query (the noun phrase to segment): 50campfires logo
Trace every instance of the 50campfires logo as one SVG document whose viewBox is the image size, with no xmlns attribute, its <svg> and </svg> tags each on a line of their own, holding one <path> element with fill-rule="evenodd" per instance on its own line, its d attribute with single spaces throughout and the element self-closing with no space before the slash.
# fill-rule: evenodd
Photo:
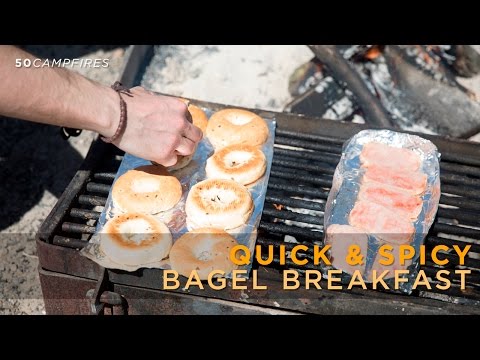
<svg viewBox="0 0 480 360">
<path fill-rule="evenodd" d="M 15 68 L 45 68 L 52 67 L 63 68 L 67 67 L 74 68 L 72 67 L 89 68 L 107 68 L 109 65 L 109 59 L 107 58 L 102 59 L 98 58 L 93 59 L 89 58 L 83 59 L 78 58 L 68 59 L 70 58 L 62 59 L 43 59 L 37 58 L 32 60 L 28 58 L 23 59 L 19 58 L 15 58 Z"/>
</svg>

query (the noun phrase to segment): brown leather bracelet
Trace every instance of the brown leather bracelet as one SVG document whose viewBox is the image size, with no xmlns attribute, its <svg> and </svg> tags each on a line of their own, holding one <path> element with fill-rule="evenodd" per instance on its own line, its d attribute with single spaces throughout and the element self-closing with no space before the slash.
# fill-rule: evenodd
<svg viewBox="0 0 480 360">
<path fill-rule="evenodd" d="M 124 130 L 126 126 L 127 120 L 127 105 L 123 98 L 122 99 L 122 94 L 129 95 L 127 96 L 133 97 L 129 89 L 125 87 L 118 81 L 117 81 L 110 87 L 118 93 L 120 100 L 120 118 L 118 126 L 116 131 L 113 136 L 107 138 L 102 136 L 101 138 L 104 142 L 108 143 L 112 143 L 120 137 Z"/>
</svg>

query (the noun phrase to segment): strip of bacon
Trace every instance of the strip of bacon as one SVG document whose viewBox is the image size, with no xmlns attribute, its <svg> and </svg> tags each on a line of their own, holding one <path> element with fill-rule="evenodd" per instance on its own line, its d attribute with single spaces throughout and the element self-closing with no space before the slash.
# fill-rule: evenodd
<svg viewBox="0 0 480 360">
<path fill-rule="evenodd" d="M 362 166 L 367 168 L 371 166 L 378 166 L 392 168 L 397 170 L 413 172 L 419 169 L 422 161 L 421 157 L 412 150 L 403 148 L 399 148 L 376 142 L 370 142 L 363 146 L 360 156 L 360 161 Z"/>
<path fill-rule="evenodd" d="M 363 274 L 365 271 L 365 267 L 367 255 L 368 238 L 364 231 L 353 226 L 333 224 L 328 227 L 326 231 L 325 244 L 331 244 L 330 255 L 330 259 L 334 267 L 352 275 L 355 270 L 359 270 Z M 358 265 L 351 265 L 346 262 L 346 258 L 349 254 L 349 248 L 351 245 L 355 245 L 359 246 L 360 252 L 363 256 L 363 263 Z"/>
<path fill-rule="evenodd" d="M 361 200 L 378 204 L 398 212 L 399 216 L 412 220 L 416 220 L 422 209 L 423 202 L 421 197 L 412 195 L 398 188 L 387 185 L 374 181 L 370 181 L 361 185 L 358 197 Z"/>
<path fill-rule="evenodd" d="M 386 242 L 394 244 L 405 244 L 410 242 L 415 230 L 411 220 L 399 217 L 396 212 L 376 203 L 359 200 L 356 203 L 349 216 L 349 223 L 354 226 L 363 230 L 367 233 L 375 236 L 380 239 L 382 239 Z"/>
<path fill-rule="evenodd" d="M 425 192 L 427 184 L 427 177 L 425 174 L 418 172 L 408 172 L 408 171 L 372 165 L 366 169 L 363 179 L 364 184 L 370 181 L 374 181 L 399 188 L 407 192 L 412 195 L 419 195 Z"/>
</svg>

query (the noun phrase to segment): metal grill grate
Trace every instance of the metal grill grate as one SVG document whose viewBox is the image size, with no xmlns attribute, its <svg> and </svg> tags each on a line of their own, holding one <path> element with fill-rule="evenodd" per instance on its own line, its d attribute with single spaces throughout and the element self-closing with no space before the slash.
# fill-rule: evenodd
<svg viewBox="0 0 480 360">
<path fill-rule="evenodd" d="M 288 250 L 298 243 L 311 244 L 321 244 L 323 236 L 323 213 L 334 171 L 340 157 L 343 140 L 277 129 L 273 164 L 257 243 L 263 246 L 285 244 Z M 451 261 L 445 266 L 436 266 L 427 254 L 427 263 L 423 268 L 428 276 L 434 276 L 439 269 L 451 270 L 452 287 L 447 291 L 440 292 L 433 286 L 431 291 L 419 291 L 414 295 L 457 303 L 480 304 L 480 211 L 480 161 L 470 158 L 466 160 L 456 154 L 444 153 L 442 157 L 441 168 L 442 194 L 437 218 L 426 240 L 428 254 L 434 245 L 472 245 L 464 267 L 460 267 L 458 256 L 454 253 L 442 254 Z M 86 182 L 81 192 L 73 200 L 61 222 L 61 224 L 50 238 L 51 244 L 77 249 L 82 248 L 94 232 L 96 222 L 104 205 L 122 156 L 117 154 L 103 159 L 103 165 L 99 165 Z M 471 269 L 472 274 L 467 277 L 467 288 L 460 291 L 458 275 L 452 274 L 453 269 Z M 277 257 L 271 266 L 275 268 L 315 269 L 314 265 L 307 265 L 300 268 L 287 258 L 286 265 L 280 266 Z M 306 257 L 312 257 L 313 253 L 308 251 Z"/>
<path fill-rule="evenodd" d="M 278 245 L 285 243 L 286 235 L 295 236 L 298 242 L 308 244 L 316 243 L 323 238 L 323 213 L 334 170 L 339 160 L 343 141 L 279 130 L 276 140 L 276 148 L 265 208 L 260 228 L 264 230 L 257 242 L 263 245 Z M 442 192 L 437 218 L 426 240 L 427 252 L 427 263 L 422 268 L 428 276 L 434 277 L 439 269 L 451 270 L 449 278 L 453 283 L 448 292 L 436 290 L 435 281 L 431 281 L 432 291 L 419 291 L 416 295 L 424 297 L 430 297 L 454 302 L 471 300 L 476 303 L 480 300 L 480 211 L 480 167 L 472 166 L 475 161 L 465 161 L 460 157 L 450 154 L 442 154 L 441 170 Z M 432 247 L 438 245 L 446 245 L 450 247 L 455 244 L 463 247 L 469 243 L 471 247 L 464 266 L 460 266 L 456 253 L 441 254 L 451 262 L 445 266 L 439 266 L 433 263 L 429 253 Z M 472 274 L 467 277 L 467 289 L 461 291 L 459 285 L 459 275 L 454 275 L 452 269 L 471 269 Z M 315 269 L 314 265 L 306 265 L 299 269 Z M 305 214 L 306 209 L 315 211 L 315 215 Z M 287 261 L 286 267 L 296 267 L 293 263 Z M 317 229 L 311 229 L 312 225 L 318 225 Z M 288 247 L 293 247 L 295 243 L 289 243 Z M 312 251 L 308 256 L 314 256 Z"/>
</svg>

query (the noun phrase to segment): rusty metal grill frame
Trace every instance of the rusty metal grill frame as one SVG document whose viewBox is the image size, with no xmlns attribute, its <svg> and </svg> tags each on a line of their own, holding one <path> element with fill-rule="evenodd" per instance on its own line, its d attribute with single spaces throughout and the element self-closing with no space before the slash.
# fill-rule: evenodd
<svg viewBox="0 0 480 360">
<path fill-rule="evenodd" d="M 301 242 L 308 244 L 321 239 L 322 233 L 300 227 L 283 224 L 274 219 L 290 220 L 322 225 L 323 219 L 315 216 L 277 209 L 271 204 L 280 203 L 287 206 L 308 208 L 312 210 L 323 211 L 325 205 L 291 197 L 296 195 L 326 199 L 333 172 L 338 161 L 343 141 L 365 127 L 363 125 L 330 121 L 289 114 L 268 112 L 249 109 L 265 117 L 275 117 L 278 123 L 276 145 L 300 146 L 311 151 L 299 152 L 276 147 L 265 207 L 257 242 L 262 245 L 295 244 L 284 243 L 282 237 L 286 234 L 294 236 Z M 102 269 L 91 261 L 80 256 L 76 250 L 84 245 L 94 231 L 95 224 L 123 155 L 115 147 L 97 141 L 93 145 L 84 163 L 44 223 L 37 237 L 40 267 L 44 271 L 95 280 L 99 278 Z M 413 296 L 399 295 L 370 290 L 335 291 L 323 290 L 312 295 L 311 290 L 299 290 L 287 298 L 281 287 L 281 273 L 275 269 L 295 267 L 289 260 L 285 266 L 279 266 L 277 258 L 272 267 L 258 267 L 259 277 L 270 284 L 268 295 L 249 290 L 249 304 L 264 307 L 273 307 L 279 304 L 285 310 L 320 313 L 348 313 L 362 311 L 369 313 L 380 311 L 387 313 L 404 312 L 406 307 L 410 313 L 425 313 L 443 311 L 454 313 L 480 313 L 480 260 L 470 258 L 465 266 L 474 268 L 466 291 L 460 291 L 456 285 L 448 294 L 431 291 L 420 291 Z M 474 155 L 480 153 L 480 144 L 421 134 L 437 144 L 442 155 L 441 169 L 442 190 L 462 197 L 452 197 L 442 194 L 441 203 L 460 207 L 456 209 L 439 208 L 439 217 L 452 220 L 450 225 L 436 221 L 426 242 L 428 246 L 443 244 L 465 244 L 460 240 L 447 239 L 438 235 L 439 231 L 480 239 L 480 231 L 457 226 L 454 222 L 480 226 L 480 218 L 476 215 L 480 209 L 480 159 Z M 110 281 L 116 284 L 157 290 L 161 290 L 162 270 L 142 269 L 134 273 L 108 270 Z M 190 290 L 191 295 L 215 298 L 239 303 L 246 302 L 241 292 L 228 289 L 218 291 L 207 290 Z M 218 111 L 226 105 L 194 101 L 198 105 Z M 424 269 L 429 276 L 438 269 L 429 260 Z M 480 252 L 480 243 L 472 246 L 472 252 Z M 458 259 L 452 254 L 447 254 L 448 258 L 454 262 Z M 182 289 L 163 294 L 172 293 L 186 294 Z M 300 299 L 309 299 L 307 305 Z M 303 269 L 313 268 L 308 265 Z"/>
</svg>

